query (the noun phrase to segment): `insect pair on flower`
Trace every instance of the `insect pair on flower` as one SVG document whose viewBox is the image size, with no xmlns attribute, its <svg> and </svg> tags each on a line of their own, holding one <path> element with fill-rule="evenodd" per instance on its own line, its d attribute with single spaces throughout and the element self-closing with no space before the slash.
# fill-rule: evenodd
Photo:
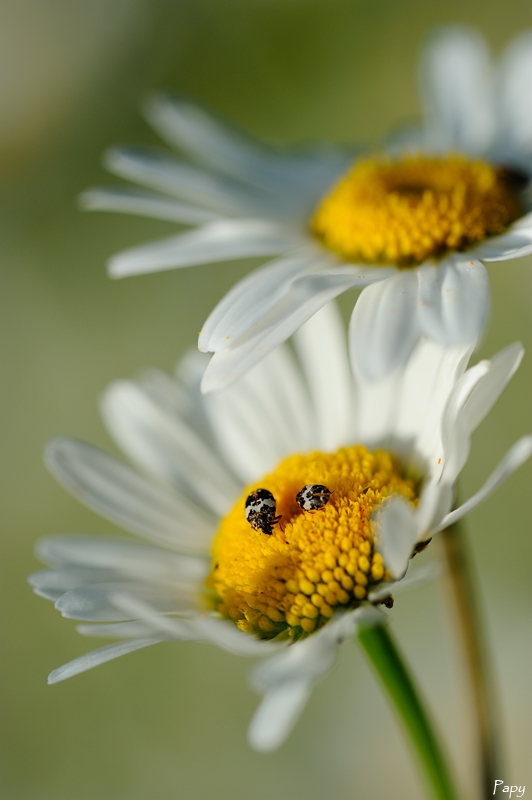
<svg viewBox="0 0 532 800">
<path fill-rule="evenodd" d="M 273 534 L 272 527 L 280 520 L 282 515 L 276 516 L 276 501 L 273 494 L 265 488 L 260 488 L 249 493 L 245 503 L 245 517 L 253 528 L 269 535 Z M 302 511 L 315 511 L 324 507 L 330 498 L 331 492 L 326 486 L 319 484 L 307 484 L 296 494 L 296 502 Z"/>
</svg>

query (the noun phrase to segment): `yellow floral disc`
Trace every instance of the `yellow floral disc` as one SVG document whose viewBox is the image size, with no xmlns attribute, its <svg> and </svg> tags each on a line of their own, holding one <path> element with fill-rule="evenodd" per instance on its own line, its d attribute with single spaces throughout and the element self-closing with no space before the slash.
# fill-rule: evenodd
<svg viewBox="0 0 532 800">
<path fill-rule="evenodd" d="M 213 543 L 212 570 L 207 582 L 214 597 L 214 606 L 222 615 L 235 621 L 239 628 L 269 638 L 280 633 L 296 638 L 309 633 L 326 622 L 338 606 L 353 608 L 365 597 L 372 586 L 390 578 L 376 544 L 371 516 L 376 506 L 392 493 L 398 493 L 413 503 L 417 502 L 415 482 L 403 475 L 396 457 L 385 451 L 372 452 L 361 446 L 351 446 L 331 454 L 315 452 L 305 456 L 296 455 L 283 460 L 275 471 L 246 489 L 231 511 L 222 521 Z M 249 493 L 260 486 L 273 494 L 281 520 L 273 526 L 271 535 L 251 527 L 245 516 L 245 501 Z M 331 492 L 329 502 L 317 511 L 303 511 L 296 502 L 296 494 L 307 484 L 324 484 Z"/>
<path fill-rule="evenodd" d="M 321 202 L 311 221 L 311 228 L 327 247 L 347 259 L 376 264 L 393 264 L 399 266 L 414 266 L 431 257 L 440 257 L 452 251 L 461 251 L 488 237 L 502 232 L 523 213 L 508 170 L 499 170 L 480 160 L 469 160 L 459 154 L 445 158 L 410 156 L 398 161 L 375 159 L 358 161 Z"/>
</svg>

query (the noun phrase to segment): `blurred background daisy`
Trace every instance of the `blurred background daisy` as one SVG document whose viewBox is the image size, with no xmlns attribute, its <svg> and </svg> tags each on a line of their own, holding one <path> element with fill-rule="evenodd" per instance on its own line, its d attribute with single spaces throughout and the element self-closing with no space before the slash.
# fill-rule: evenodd
<svg viewBox="0 0 532 800">
<path fill-rule="evenodd" d="M 422 798 L 422 791 L 403 739 L 371 673 L 355 645 L 345 647 L 333 677 L 318 687 L 293 738 L 275 754 L 263 757 L 249 751 L 244 734 L 257 697 L 242 691 L 249 665 L 230 655 L 195 643 L 149 649 L 54 687 L 45 685 L 48 672 L 87 648 L 74 629 L 30 592 L 25 576 L 39 567 L 31 551 L 38 536 L 74 531 L 118 535 L 119 531 L 65 495 L 41 465 L 43 444 L 55 434 L 77 435 L 111 449 L 93 402 L 108 382 L 152 363 L 168 370 L 187 347 L 195 346 L 197 332 L 213 306 L 233 284 L 259 262 L 250 260 L 112 282 L 106 277 L 105 262 L 113 252 L 175 233 L 174 224 L 127 216 L 84 215 L 75 209 L 75 197 L 87 186 L 108 182 L 100 154 L 115 142 L 160 146 L 138 112 L 141 99 L 153 88 L 185 91 L 264 140 L 288 145 L 319 139 L 339 144 L 378 139 L 419 120 L 418 61 L 423 40 L 432 26 L 457 22 L 478 28 L 496 55 L 532 22 L 528 7 L 519 0 L 456 2 L 332 0 L 118 0 L 112 4 L 101 0 L 1 0 L 0 5 L 0 144 L 2 260 L 0 343 L 2 350 L 2 578 L 2 725 L 0 796 L 14 800 L 201 799 L 213 796 L 232 800 L 335 797 Z M 502 700 L 501 728 L 506 740 L 505 781 L 532 786 L 529 744 L 532 733 L 532 645 L 530 637 L 532 539 L 530 533 L 532 466 L 526 465 L 500 492 L 467 517 Z M 468 707 L 443 584 L 436 584 L 398 598 L 394 612 L 395 632 L 437 716 L 465 787 L 473 786 Z M 480 358 L 520 338 L 528 352 L 519 373 L 482 427 L 463 477 L 462 495 L 469 496 L 514 440 L 530 427 L 532 387 L 532 257 L 489 268 L 493 293 L 493 314 Z M 346 316 L 355 295 L 341 298 Z"/>
</svg>

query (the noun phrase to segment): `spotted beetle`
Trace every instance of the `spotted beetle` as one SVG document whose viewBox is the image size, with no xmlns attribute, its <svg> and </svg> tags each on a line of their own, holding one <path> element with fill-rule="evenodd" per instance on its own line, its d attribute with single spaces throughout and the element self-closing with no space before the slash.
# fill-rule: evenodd
<svg viewBox="0 0 532 800">
<path fill-rule="evenodd" d="M 268 489 L 260 488 L 249 494 L 245 502 L 245 512 L 246 518 L 252 527 L 256 530 L 260 530 L 264 533 L 270 535 L 273 533 L 272 526 L 281 519 L 281 515 L 276 516 L 276 502 L 272 493 Z"/>
<path fill-rule="evenodd" d="M 329 500 L 331 492 L 326 486 L 317 484 L 308 484 L 301 489 L 296 496 L 296 501 L 300 508 L 305 511 L 314 511 L 323 508 Z"/>
</svg>

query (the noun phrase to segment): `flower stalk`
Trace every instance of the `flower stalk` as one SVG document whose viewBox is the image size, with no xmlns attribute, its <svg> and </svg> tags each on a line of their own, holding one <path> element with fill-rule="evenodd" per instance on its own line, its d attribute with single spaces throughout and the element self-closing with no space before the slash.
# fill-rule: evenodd
<svg viewBox="0 0 532 800">
<path fill-rule="evenodd" d="M 471 695 L 476 725 L 477 744 L 480 764 L 481 798 L 492 797 L 494 782 L 500 774 L 500 756 L 496 732 L 497 728 L 497 716 L 494 699 L 493 683 L 485 646 L 485 640 L 479 612 L 467 544 L 463 532 L 456 523 L 442 532 L 443 546 L 448 568 L 450 590 L 453 597 L 465 664 L 471 689 Z"/>
<path fill-rule="evenodd" d="M 360 627 L 357 637 L 370 662 L 375 669 L 388 696 L 401 720 L 416 754 L 427 784 L 435 800 L 457 800 L 458 796 L 455 790 L 447 764 L 429 716 L 423 705 L 413 680 L 385 624 L 368 627 Z"/>
</svg>

